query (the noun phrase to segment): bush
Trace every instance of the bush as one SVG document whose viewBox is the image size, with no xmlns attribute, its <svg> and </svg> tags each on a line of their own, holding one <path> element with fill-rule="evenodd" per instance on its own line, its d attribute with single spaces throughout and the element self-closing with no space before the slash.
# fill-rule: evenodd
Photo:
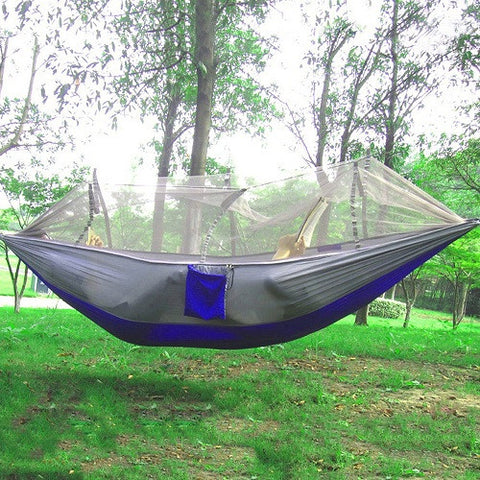
<svg viewBox="0 0 480 480">
<path fill-rule="evenodd" d="M 370 304 L 369 311 L 370 315 L 379 317 L 384 318 L 396 319 L 404 316 L 406 311 L 406 307 L 405 303 L 383 298 L 377 298 Z"/>
</svg>

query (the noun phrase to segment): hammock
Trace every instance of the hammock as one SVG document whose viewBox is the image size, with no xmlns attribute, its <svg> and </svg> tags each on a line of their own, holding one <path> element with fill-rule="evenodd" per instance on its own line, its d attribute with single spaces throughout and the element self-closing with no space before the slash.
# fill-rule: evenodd
<svg viewBox="0 0 480 480">
<path fill-rule="evenodd" d="M 99 185 L 97 181 L 77 187 L 20 233 L 0 236 L 6 244 L 51 290 L 77 310 L 120 339 L 140 345 L 208 347 L 234 349 L 281 343 L 301 337 L 327 326 L 372 301 L 446 246 L 478 225 L 478 221 L 463 219 L 380 163 L 367 158 L 360 160 L 302 172 L 280 180 L 259 185 L 238 187 L 231 176 L 214 176 L 173 179 L 160 177 L 155 185 Z"/>
</svg>

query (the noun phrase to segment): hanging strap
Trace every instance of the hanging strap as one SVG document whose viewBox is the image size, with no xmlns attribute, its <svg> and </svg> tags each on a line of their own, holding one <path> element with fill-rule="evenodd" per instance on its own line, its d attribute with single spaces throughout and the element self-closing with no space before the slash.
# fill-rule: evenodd
<svg viewBox="0 0 480 480">
<path fill-rule="evenodd" d="M 226 199 L 222 203 L 220 212 L 211 224 L 209 228 L 202 246 L 200 261 L 200 264 L 205 264 L 206 260 L 208 249 L 209 244 L 214 231 L 219 222 L 228 210 L 231 205 L 247 190 L 245 189 L 240 189 L 231 195 Z"/>
<path fill-rule="evenodd" d="M 356 193 L 358 178 L 358 162 L 354 162 L 353 176 L 352 181 L 350 199 L 350 203 L 351 221 L 353 238 L 355 243 L 355 247 L 356 249 L 360 248 L 360 242 L 359 238 L 356 211 L 355 205 L 356 197 Z"/>
<path fill-rule="evenodd" d="M 85 237 L 88 236 L 88 232 L 93 222 L 94 215 L 99 213 L 99 208 L 97 202 L 95 201 L 95 197 L 92 183 L 89 183 L 88 187 L 89 209 L 89 215 L 87 223 L 84 229 L 80 235 L 75 243 L 77 246 L 81 243 L 85 243 Z"/>
<path fill-rule="evenodd" d="M 362 191 L 362 219 L 363 239 L 368 238 L 367 210 L 367 176 L 363 174 Z M 364 161 L 364 168 L 365 172 L 368 172 L 370 168 L 370 163 L 371 157 L 367 156 Z"/>
<path fill-rule="evenodd" d="M 95 168 L 93 174 L 93 179 L 94 197 L 99 201 L 103 211 L 105 223 L 105 227 L 108 247 L 112 248 L 112 240 L 110 220 L 106 204 L 101 191 L 97 176 L 97 172 Z M 95 213 L 99 213 L 100 209 L 98 207 L 98 211 Z"/>
<path fill-rule="evenodd" d="M 112 241 L 110 221 L 106 205 L 99 184 L 96 171 L 94 168 L 92 181 L 88 186 L 89 211 L 89 215 L 87 223 L 85 227 L 75 243 L 77 245 L 84 243 L 86 238 L 88 239 L 88 233 L 93 223 L 94 216 L 100 213 L 100 206 L 104 213 L 105 225 L 108 246 L 112 248 Z"/>
</svg>

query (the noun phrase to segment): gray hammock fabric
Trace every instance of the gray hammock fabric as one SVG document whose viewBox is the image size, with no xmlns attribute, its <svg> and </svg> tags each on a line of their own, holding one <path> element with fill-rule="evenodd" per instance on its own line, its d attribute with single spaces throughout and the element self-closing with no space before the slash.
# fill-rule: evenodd
<svg viewBox="0 0 480 480">
<path fill-rule="evenodd" d="M 370 302 L 447 245 L 477 226 L 479 221 L 463 219 L 393 172 L 371 158 L 323 169 L 312 170 L 264 185 L 234 187 L 232 178 L 161 179 L 153 186 L 138 185 L 100 186 L 96 181 L 76 189 L 18 234 L 2 236 L 2 240 L 60 297 L 114 335 L 128 342 L 145 345 L 170 345 L 221 348 L 244 348 L 283 342 L 303 336 L 326 326 Z"/>
</svg>

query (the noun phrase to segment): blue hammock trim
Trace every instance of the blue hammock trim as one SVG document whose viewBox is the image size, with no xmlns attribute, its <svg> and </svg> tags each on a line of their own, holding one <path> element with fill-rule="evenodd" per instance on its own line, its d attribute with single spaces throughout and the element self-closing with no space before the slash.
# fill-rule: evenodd
<svg viewBox="0 0 480 480">
<path fill-rule="evenodd" d="M 439 246 L 351 293 L 309 314 L 281 322 L 274 322 L 251 326 L 211 325 L 207 323 L 200 325 L 174 324 L 159 324 L 135 322 L 117 317 L 75 297 L 42 279 L 40 275 L 34 272 L 56 294 L 74 308 L 114 336 L 124 341 L 138 345 L 149 346 L 173 346 L 227 349 L 237 349 L 257 347 L 290 341 L 305 336 L 328 326 L 372 301 L 452 242 L 448 242 Z"/>
</svg>

